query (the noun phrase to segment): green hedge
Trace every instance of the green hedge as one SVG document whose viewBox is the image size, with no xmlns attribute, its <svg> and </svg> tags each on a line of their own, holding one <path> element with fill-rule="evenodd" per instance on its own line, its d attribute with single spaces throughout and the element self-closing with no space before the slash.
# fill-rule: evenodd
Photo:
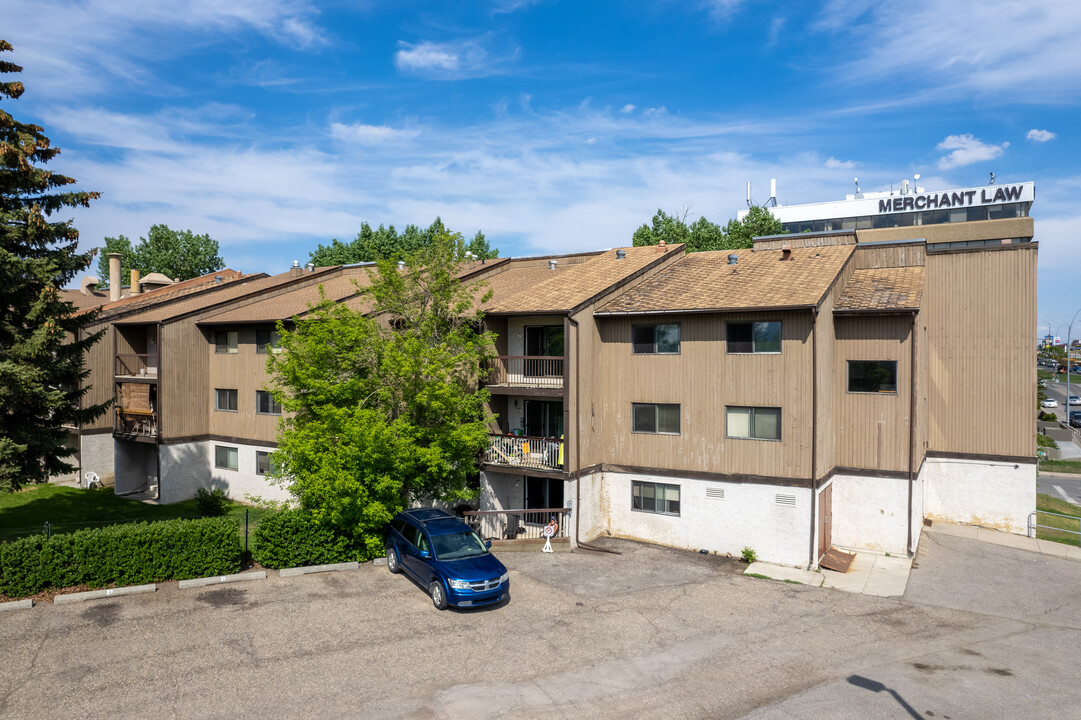
<svg viewBox="0 0 1081 720">
<path fill-rule="evenodd" d="M 264 515 L 254 533 L 252 554 L 254 560 L 265 567 L 276 569 L 343 562 L 363 559 L 355 542 L 332 529 L 320 524 L 308 513 L 300 509 L 291 508 Z"/>
<path fill-rule="evenodd" d="M 206 518 L 197 520 L 179 520 L 114 525 L 99 529 L 89 529 L 47 538 L 43 535 L 28 537 L 0 546 L 0 591 L 10 597 L 20 597 L 34 594 L 49 587 L 128 585 L 212 576 L 236 572 L 240 566 L 241 544 L 236 521 L 224 518 Z"/>
</svg>

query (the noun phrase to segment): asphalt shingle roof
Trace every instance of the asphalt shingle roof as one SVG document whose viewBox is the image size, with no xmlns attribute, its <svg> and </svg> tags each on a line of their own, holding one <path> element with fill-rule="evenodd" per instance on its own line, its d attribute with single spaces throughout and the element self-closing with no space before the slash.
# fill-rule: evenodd
<svg viewBox="0 0 1081 720">
<path fill-rule="evenodd" d="M 835 312 L 882 311 L 899 311 L 916 310 L 920 307 L 926 267 L 920 266 L 881 268 L 854 270 L 835 307 Z"/>
</svg>

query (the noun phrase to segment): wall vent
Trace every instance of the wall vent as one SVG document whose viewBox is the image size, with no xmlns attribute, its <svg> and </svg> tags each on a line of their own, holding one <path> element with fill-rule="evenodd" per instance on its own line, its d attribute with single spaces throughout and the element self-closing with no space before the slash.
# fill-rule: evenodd
<svg viewBox="0 0 1081 720">
<path fill-rule="evenodd" d="M 725 499 L 725 488 L 706 488 L 706 498 Z"/>
<path fill-rule="evenodd" d="M 775 496 L 776 504 L 790 506 L 794 507 L 796 504 L 796 499 L 795 495 L 783 494 L 778 494 Z"/>
</svg>

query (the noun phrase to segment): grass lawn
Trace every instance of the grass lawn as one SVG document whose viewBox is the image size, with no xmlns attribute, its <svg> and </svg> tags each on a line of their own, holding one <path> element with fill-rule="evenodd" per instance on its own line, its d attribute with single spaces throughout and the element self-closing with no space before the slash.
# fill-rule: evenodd
<svg viewBox="0 0 1081 720">
<path fill-rule="evenodd" d="M 1038 469 L 1042 471 L 1081 474 L 1081 461 L 1069 460 L 1040 460 Z"/>
<path fill-rule="evenodd" d="M 1045 494 L 1037 494 L 1037 511 L 1036 522 L 1040 525 L 1050 526 L 1073 531 L 1073 533 L 1058 532 L 1052 529 L 1042 528 L 1037 528 L 1037 538 L 1058 542 L 1074 546 L 1081 546 L 1081 536 L 1075 534 L 1081 527 L 1081 508 L 1065 501 Z M 1046 513 L 1054 513 L 1071 516 L 1070 518 L 1060 517 Z"/>
<path fill-rule="evenodd" d="M 53 532 L 69 532 L 74 530 L 130 522 L 200 517 L 195 500 L 167 505 L 152 505 L 116 496 L 110 488 L 87 490 L 70 487 L 44 484 L 28 486 L 17 493 L 0 493 L 0 540 L 8 540 L 43 531 L 44 523 L 49 522 Z M 263 515 L 263 509 L 227 501 L 227 516 L 239 519 L 242 528 L 246 508 L 249 512 L 253 524 Z"/>
</svg>

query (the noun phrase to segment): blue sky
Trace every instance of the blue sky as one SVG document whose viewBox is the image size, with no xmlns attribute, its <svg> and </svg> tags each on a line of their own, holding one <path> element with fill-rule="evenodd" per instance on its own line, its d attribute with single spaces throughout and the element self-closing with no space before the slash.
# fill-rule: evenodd
<svg viewBox="0 0 1081 720">
<path fill-rule="evenodd" d="M 481 229 L 504 256 L 565 252 L 628 245 L 632 231 L 660 207 L 723 223 L 745 205 L 745 182 L 752 181 L 756 200 L 766 200 L 770 178 L 777 178 L 779 200 L 786 204 L 842 199 L 858 176 L 863 190 L 887 189 L 918 172 L 928 190 L 983 185 L 992 170 L 1001 182 L 1036 181 L 1035 219 L 1040 251 L 1038 324 L 1061 333 L 1081 303 L 1077 228 L 1081 226 L 1081 71 L 1081 4 L 1073 0 L 1010 1 L 765 3 L 748 0 L 604 2 L 486 0 L 464 3 L 273 0 L 178 0 L 171 2 L 4 0 L 2 36 L 16 47 L 5 59 L 24 65 L 25 96 L 3 106 L 18 119 L 40 123 L 63 153 L 52 166 L 104 197 L 74 216 L 84 244 L 97 246 L 109 235 L 144 236 L 153 222 L 214 236 L 230 268 L 277 273 L 330 238 L 352 239 L 362 222 L 427 225 L 436 216 L 468 236 Z"/>
</svg>

